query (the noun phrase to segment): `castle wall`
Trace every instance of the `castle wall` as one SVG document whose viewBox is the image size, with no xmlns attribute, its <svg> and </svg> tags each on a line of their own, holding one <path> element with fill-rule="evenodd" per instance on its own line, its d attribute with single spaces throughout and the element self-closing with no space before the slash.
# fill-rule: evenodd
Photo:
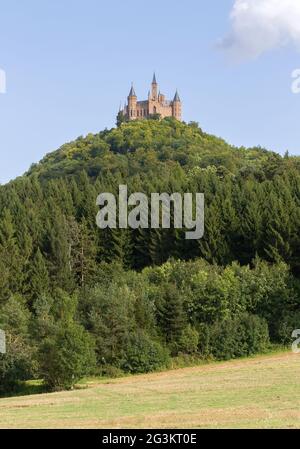
<svg viewBox="0 0 300 449">
<path fill-rule="evenodd" d="M 147 118 L 150 115 L 156 114 L 160 114 L 162 118 L 169 117 L 175 117 L 179 120 L 181 120 L 181 108 L 180 104 L 175 106 L 172 102 L 166 102 L 162 103 L 158 101 L 142 101 L 140 102 L 136 102 L 136 104 L 130 104 L 124 112 L 129 120 L 134 120 Z"/>
<path fill-rule="evenodd" d="M 149 106 L 150 114 L 160 114 L 162 118 L 169 117 L 173 115 L 172 112 L 172 105 L 170 104 L 161 103 L 157 101 L 151 101 Z"/>
</svg>

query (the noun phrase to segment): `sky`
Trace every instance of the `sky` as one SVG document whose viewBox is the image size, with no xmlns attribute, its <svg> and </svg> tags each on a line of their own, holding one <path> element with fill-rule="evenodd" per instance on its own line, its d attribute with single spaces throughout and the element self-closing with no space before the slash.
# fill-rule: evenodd
<svg viewBox="0 0 300 449">
<path fill-rule="evenodd" d="M 80 136 L 113 127 L 120 102 L 124 103 L 133 81 L 139 99 L 145 99 L 155 70 L 160 90 L 172 99 L 177 87 L 183 103 L 183 118 L 186 122 L 197 121 L 203 130 L 221 137 L 236 146 L 261 146 L 281 153 L 300 154 L 300 82 L 292 89 L 292 73 L 300 68 L 300 0 L 294 0 L 152 0 L 148 2 L 140 0 L 14 0 L 0 1 L 0 183 L 5 183 L 26 171 L 32 163 L 38 162 L 45 154 Z"/>
</svg>

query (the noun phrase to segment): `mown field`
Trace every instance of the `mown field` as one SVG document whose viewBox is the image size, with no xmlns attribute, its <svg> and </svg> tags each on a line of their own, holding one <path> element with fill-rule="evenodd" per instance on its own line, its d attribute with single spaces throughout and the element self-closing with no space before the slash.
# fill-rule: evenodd
<svg viewBox="0 0 300 449">
<path fill-rule="evenodd" d="M 112 380 L 90 381 L 86 387 L 69 392 L 46 394 L 0 399 L 0 428 L 7 428 L 183 428 L 300 428 L 300 356 L 288 352 L 221 363 L 214 363 L 198 367 L 181 369 L 160 373 L 130 377 Z"/>
</svg>

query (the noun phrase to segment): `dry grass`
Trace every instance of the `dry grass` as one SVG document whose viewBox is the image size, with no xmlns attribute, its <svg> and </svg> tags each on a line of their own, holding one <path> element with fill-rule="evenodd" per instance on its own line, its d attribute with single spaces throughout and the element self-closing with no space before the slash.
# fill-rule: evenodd
<svg viewBox="0 0 300 449">
<path fill-rule="evenodd" d="M 220 363 L 153 374 L 131 377 L 103 382 L 95 381 L 89 384 L 88 388 L 74 391 L 4 399 L 0 399 L 0 428 L 189 428 L 300 428 L 300 387 L 298 383 L 298 377 L 300 370 L 300 356 L 289 353 L 283 353 L 267 356 L 262 356 L 250 359 Z"/>
</svg>

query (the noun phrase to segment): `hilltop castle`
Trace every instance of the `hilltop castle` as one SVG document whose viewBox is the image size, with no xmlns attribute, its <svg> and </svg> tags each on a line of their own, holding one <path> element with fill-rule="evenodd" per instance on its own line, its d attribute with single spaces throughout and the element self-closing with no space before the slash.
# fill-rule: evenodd
<svg viewBox="0 0 300 449">
<path fill-rule="evenodd" d="M 163 118 L 166 117 L 174 117 L 181 122 L 182 104 L 177 91 L 176 92 L 173 101 L 168 101 L 162 93 L 158 89 L 155 73 L 154 73 L 151 88 L 148 94 L 148 100 L 141 101 L 137 101 L 137 97 L 133 85 L 128 96 L 128 102 L 120 112 L 122 113 L 127 120 L 138 120 L 145 119 L 151 116 L 158 114 Z"/>
</svg>

